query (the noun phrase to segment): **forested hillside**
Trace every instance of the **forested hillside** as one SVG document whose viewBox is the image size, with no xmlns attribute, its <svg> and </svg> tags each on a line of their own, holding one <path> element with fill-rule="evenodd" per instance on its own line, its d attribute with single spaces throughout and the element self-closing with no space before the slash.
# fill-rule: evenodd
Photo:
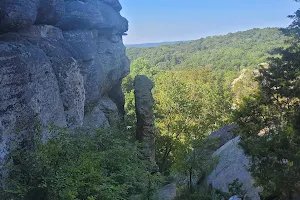
<svg viewBox="0 0 300 200">
<path fill-rule="evenodd" d="M 205 67 L 210 67 L 214 69 L 237 70 L 245 68 L 254 67 L 259 63 L 265 62 L 268 57 L 275 54 L 274 49 L 284 46 L 284 42 L 285 36 L 276 28 L 268 28 L 264 29 L 253 29 L 242 32 L 232 33 L 222 36 L 216 36 L 204 38 L 186 43 L 186 42 L 168 45 L 162 45 L 157 47 L 143 48 L 128 48 L 127 51 L 128 58 L 132 61 L 138 58 L 145 58 L 153 65 L 158 67 L 161 69 L 186 68 Z"/>
<path fill-rule="evenodd" d="M 291 45 L 287 42 L 291 35 L 287 34 L 285 29 L 281 30 L 274 28 L 256 29 L 219 36 L 210 37 L 186 43 L 179 43 L 146 48 L 127 48 L 127 54 L 131 61 L 131 74 L 123 80 L 123 88 L 126 99 L 125 109 L 126 113 L 125 122 L 128 127 L 135 127 L 134 98 L 133 81 L 135 76 L 141 74 L 148 76 L 154 83 L 153 95 L 155 100 L 156 152 L 156 161 L 162 174 L 167 177 L 182 174 L 190 177 L 186 180 L 188 187 L 181 183 L 177 183 L 185 188 L 177 199 L 220 199 L 227 195 L 214 193 L 218 198 L 212 198 L 211 191 L 205 189 L 199 194 L 193 191 L 192 180 L 208 175 L 216 162 L 206 153 L 200 154 L 210 148 L 214 148 L 215 142 L 206 139 L 209 134 L 227 125 L 238 123 L 240 127 L 239 132 L 245 152 L 253 161 L 251 172 L 254 179 L 263 189 L 262 196 L 283 196 L 290 195 L 294 190 L 295 181 L 287 181 L 288 187 L 284 187 L 280 184 L 281 180 L 275 177 L 285 177 L 285 173 L 280 172 L 273 177 L 273 172 L 277 170 L 291 170 L 289 176 L 298 170 L 298 164 L 294 167 L 276 167 L 267 174 L 272 183 L 266 183 L 263 175 L 258 173 L 256 169 L 268 170 L 273 162 L 269 163 L 268 169 L 263 167 L 261 160 L 254 160 L 258 158 L 263 160 L 266 156 L 264 145 L 274 145 L 278 143 L 266 144 L 263 137 L 250 136 L 250 132 L 254 129 L 256 133 L 268 126 L 272 127 L 280 121 L 273 122 L 269 125 L 259 115 L 269 116 L 273 121 L 272 114 L 269 110 L 262 112 L 263 106 L 274 101 L 275 97 L 268 97 L 267 102 L 263 101 L 265 96 L 259 96 L 260 92 L 265 91 L 269 94 L 268 86 L 262 87 L 264 82 L 257 78 L 267 77 L 266 81 L 270 82 L 266 71 L 263 75 L 261 70 L 271 68 L 276 80 L 269 85 L 283 84 L 286 92 L 292 84 L 298 84 L 297 76 L 299 72 L 297 67 L 292 71 L 286 67 L 287 71 L 291 71 L 291 77 L 287 72 L 285 81 L 277 80 L 282 74 L 282 70 L 276 71 L 275 67 L 281 70 L 282 60 L 289 54 L 281 53 Z M 283 98 L 279 96 L 278 103 L 283 105 L 282 109 L 287 107 Z M 291 103 L 288 99 L 288 104 L 299 105 L 292 94 Z M 292 166 L 296 163 L 295 157 L 291 156 Z M 293 139 L 290 145 L 297 152 Z M 273 117 L 278 115 L 277 110 L 273 109 L 274 113 Z M 268 189 L 270 184 L 275 184 L 274 188 Z M 198 149 L 197 157 L 193 149 Z M 286 158 L 280 156 L 279 162 Z M 266 151 L 274 152 L 266 147 Z M 256 151 L 262 150 L 258 156 Z M 239 193 L 231 192 L 231 196 Z M 286 151 L 287 155 L 293 151 Z M 282 134 L 283 139 L 287 136 Z"/>
<path fill-rule="evenodd" d="M 219 36 L 208 37 L 193 41 L 147 44 L 129 47 L 126 52 L 122 36 L 127 34 L 129 25 L 127 19 L 121 16 L 122 4 L 117 0 L 0 0 L 0 92 L 0 200 L 238 200 L 300 200 L 300 9 L 290 16 L 292 23 L 286 28 L 274 28 L 256 29 Z M 242 12 L 247 12 L 250 20 L 254 16 L 266 24 L 263 18 L 255 12 L 263 13 L 279 24 L 276 9 L 283 9 L 287 2 L 274 6 L 274 0 L 264 8 L 259 1 L 245 0 L 238 7 L 227 2 L 206 1 L 208 7 L 203 7 L 203 2 L 184 4 L 180 1 L 167 1 L 162 4 L 158 0 L 146 4 L 128 3 L 124 11 L 139 19 L 134 25 L 141 25 L 151 36 L 138 33 L 129 36 L 138 41 L 147 39 L 158 40 L 165 38 L 187 38 L 186 33 L 201 34 L 195 30 L 190 31 L 179 23 L 190 24 L 194 29 L 195 14 L 203 14 L 205 22 L 221 31 L 228 30 L 226 22 L 236 25 L 218 11 L 232 13 L 235 19 Z M 225 26 L 218 26 L 207 21 L 212 16 Z M 186 10 L 188 15 L 172 15 L 177 13 L 176 3 L 179 11 Z M 169 26 L 156 22 L 155 18 L 167 21 Z M 245 25 L 244 18 L 240 18 L 240 28 Z M 143 15 L 151 13 L 149 22 Z M 217 14 L 211 13 L 208 8 L 214 8 Z M 128 11 L 129 6 L 138 13 Z M 201 20 L 198 25 L 202 31 Z"/>
</svg>

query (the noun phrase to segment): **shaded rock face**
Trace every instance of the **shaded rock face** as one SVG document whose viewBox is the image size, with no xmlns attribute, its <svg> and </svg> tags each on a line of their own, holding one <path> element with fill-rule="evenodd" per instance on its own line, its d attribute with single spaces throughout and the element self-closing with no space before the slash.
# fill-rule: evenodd
<svg viewBox="0 0 300 200">
<path fill-rule="evenodd" d="M 72 128 L 83 127 L 96 128 L 102 126 L 108 126 L 111 118 L 124 113 L 124 97 L 121 87 L 122 80 L 129 72 L 129 61 L 126 56 L 122 38 L 128 28 L 128 21 L 120 15 L 121 6 L 118 0 L 8 0 L 2 0 L 0 6 L 0 164 L 9 151 L 11 141 L 21 139 L 23 135 L 32 133 L 34 129 L 34 122 L 39 120 L 44 131 L 44 135 L 48 135 L 47 128 L 50 124 Z"/>
<path fill-rule="evenodd" d="M 259 193 L 259 189 L 253 187 L 253 179 L 248 171 L 249 163 L 249 159 L 245 155 L 242 149 L 241 149 L 238 144 L 241 138 L 237 137 L 228 142 L 220 148 L 213 155 L 219 157 L 219 162 L 215 170 L 209 175 L 208 180 L 208 184 L 212 184 L 213 187 L 219 189 L 223 191 L 228 192 L 228 185 L 231 184 L 234 180 L 239 179 L 239 182 L 243 184 L 243 189 L 247 192 L 246 196 L 252 200 L 260 200 Z"/>
<path fill-rule="evenodd" d="M 142 151 L 146 159 L 148 159 L 151 163 L 153 171 L 157 171 L 157 166 L 155 160 L 155 139 L 154 118 L 153 111 L 154 101 L 151 90 L 154 86 L 153 82 L 150 79 L 143 75 L 139 75 L 135 77 L 134 84 L 135 103 L 137 120 L 137 124 L 136 137 L 139 142 L 143 143 L 143 147 Z"/>
<path fill-rule="evenodd" d="M 234 135 L 233 130 L 238 126 L 234 124 L 232 125 L 226 126 L 212 133 L 208 136 L 208 139 L 216 139 L 218 140 L 218 144 L 217 142 L 215 151 L 216 150 L 222 146 L 226 144 L 226 143 L 234 138 Z"/>
</svg>

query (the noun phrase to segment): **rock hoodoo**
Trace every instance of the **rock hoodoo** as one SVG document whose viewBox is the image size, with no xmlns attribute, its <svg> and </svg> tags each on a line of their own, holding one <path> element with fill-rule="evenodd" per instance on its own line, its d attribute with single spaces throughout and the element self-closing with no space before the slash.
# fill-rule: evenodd
<svg viewBox="0 0 300 200">
<path fill-rule="evenodd" d="M 154 86 L 153 82 L 150 79 L 143 75 L 139 75 L 135 77 L 134 84 L 135 102 L 137 121 L 137 125 L 136 136 L 137 140 L 143 144 L 143 147 L 142 151 L 146 159 L 150 160 L 152 167 L 152 171 L 157 171 L 157 166 L 155 160 L 155 137 L 154 118 L 153 111 L 154 101 L 151 90 Z"/>
<path fill-rule="evenodd" d="M 121 6 L 118 0 L 26 0 L 2 0 L 0 6 L 0 147 L 0 164 L 10 150 L 10 141 L 15 140 L 23 135 L 32 133 L 35 120 L 39 120 L 46 134 L 48 125 L 53 124 L 72 128 L 84 126 L 93 128 L 108 124 L 111 116 L 124 113 L 124 98 L 121 87 L 121 81 L 129 72 L 129 61 L 125 53 L 125 47 L 122 41 L 122 37 L 128 29 L 128 21 L 120 15 Z"/>
</svg>

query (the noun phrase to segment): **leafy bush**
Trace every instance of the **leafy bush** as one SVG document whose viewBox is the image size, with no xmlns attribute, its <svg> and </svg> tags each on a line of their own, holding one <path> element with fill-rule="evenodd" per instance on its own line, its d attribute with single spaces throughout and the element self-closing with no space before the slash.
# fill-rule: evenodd
<svg viewBox="0 0 300 200">
<path fill-rule="evenodd" d="M 197 188 L 197 191 L 190 193 L 190 191 L 186 188 L 181 191 L 179 196 L 175 199 L 178 200 L 220 200 L 222 199 L 222 195 L 221 192 L 210 187 L 206 187 L 202 186 Z"/>
<path fill-rule="evenodd" d="M 20 144 L 10 155 L 11 161 L 1 170 L 7 170 L 4 186 L 0 192 L 0 199 L 9 199 L 16 200 L 20 199 L 31 200 L 104 200 L 108 200 L 129 199 L 130 196 L 138 194 L 150 194 L 149 190 L 153 191 L 158 184 L 153 182 L 149 187 L 149 182 L 157 181 L 157 178 L 147 172 L 148 163 L 143 160 L 138 150 L 138 146 L 129 142 L 130 134 L 126 131 L 114 128 L 106 129 L 99 129 L 92 132 L 87 132 L 82 130 L 78 130 L 73 133 L 69 133 L 65 128 L 51 128 L 52 137 L 45 142 L 41 142 L 39 134 L 26 138 L 27 141 L 32 141 L 34 150 L 30 150 Z"/>
<path fill-rule="evenodd" d="M 242 198 L 246 195 L 246 191 L 242 189 L 243 187 L 243 183 L 241 183 L 240 184 L 239 179 L 237 179 L 232 182 L 232 183 L 228 185 L 228 189 L 230 193 L 232 196 L 237 195 Z"/>
<path fill-rule="evenodd" d="M 158 73 L 155 77 L 155 81 L 154 98 L 156 102 L 155 109 L 156 125 L 158 134 L 157 138 L 156 159 L 162 173 L 167 173 L 176 165 L 181 165 L 185 157 L 195 148 L 194 143 L 201 142 L 212 132 L 227 124 L 231 124 L 231 113 L 232 95 L 230 91 L 230 87 L 225 80 L 226 74 L 214 72 L 207 68 L 200 69 L 192 69 L 180 71 L 167 71 Z"/>
</svg>

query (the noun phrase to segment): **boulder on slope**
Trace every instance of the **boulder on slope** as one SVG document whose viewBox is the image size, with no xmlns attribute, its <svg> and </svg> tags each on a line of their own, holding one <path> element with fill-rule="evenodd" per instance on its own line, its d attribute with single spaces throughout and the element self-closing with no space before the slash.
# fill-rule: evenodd
<svg viewBox="0 0 300 200">
<path fill-rule="evenodd" d="M 259 193 L 261 191 L 253 186 L 254 181 L 250 174 L 248 170 L 249 164 L 249 160 L 242 150 L 239 146 L 240 137 L 236 137 L 228 142 L 216 151 L 213 156 L 217 157 L 219 158 L 219 162 L 217 166 L 213 172 L 208 176 L 207 183 L 212 185 L 214 188 L 219 189 L 225 192 L 229 192 L 228 189 L 228 185 L 232 183 L 237 179 L 244 185 L 242 189 L 246 191 L 246 197 L 252 200 L 260 200 Z"/>
</svg>

